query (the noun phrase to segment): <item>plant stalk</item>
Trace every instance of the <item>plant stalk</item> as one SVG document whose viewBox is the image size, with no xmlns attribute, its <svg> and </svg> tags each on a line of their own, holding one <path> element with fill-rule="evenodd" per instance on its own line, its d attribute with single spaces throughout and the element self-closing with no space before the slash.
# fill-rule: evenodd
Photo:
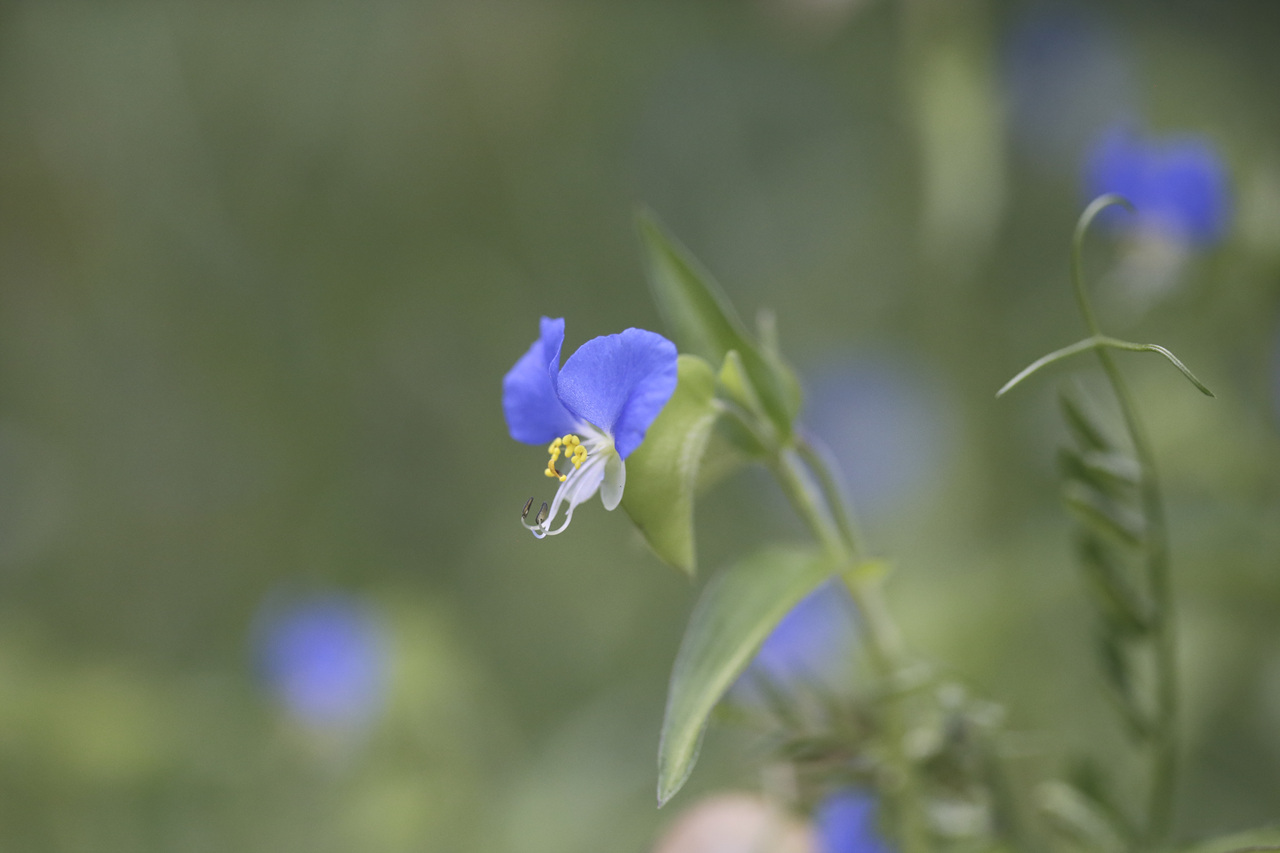
<svg viewBox="0 0 1280 853">
<path fill-rule="evenodd" d="M 889 781 L 883 792 L 900 853 L 926 853 L 930 848 L 926 828 L 924 809 L 914 767 L 906 751 L 906 695 L 901 682 L 907 663 L 900 633 L 887 606 L 878 579 L 866 577 L 854 570 L 863 559 L 855 523 L 822 447 L 801 436 L 794 446 L 782 446 L 770 461 L 770 467 L 798 513 L 818 541 L 836 561 L 859 614 L 859 627 L 871 665 L 883 687 L 884 734 L 886 745 L 885 763 Z"/>
<path fill-rule="evenodd" d="M 1146 579 L 1153 606 L 1152 632 L 1154 645 L 1156 677 L 1156 716 L 1152 730 L 1150 785 L 1142 844 L 1145 850 L 1157 850 L 1167 842 L 1171 830 L 1178 763 L 1177 740 L 1178 699 L 1175 639 L 1170 574 L 1168 532 L 1153 454 L 1129 391 L 1110 351 L 1098 346 L 1096 353 L 1115 395 L 1140 468 L 1140 497 L 1148 525 L 1146 547 Z M 1084 236 L 1096 215 L 1108 206 L 1128 203 L 1118 196 L 1106 195 L 1094 200 L 1081 216 L 1073 236 L 1072 283 L 1078 305 L 1091 336 L 1104 339 L 1083 283 L 1081 264 Z"/>
</svg>

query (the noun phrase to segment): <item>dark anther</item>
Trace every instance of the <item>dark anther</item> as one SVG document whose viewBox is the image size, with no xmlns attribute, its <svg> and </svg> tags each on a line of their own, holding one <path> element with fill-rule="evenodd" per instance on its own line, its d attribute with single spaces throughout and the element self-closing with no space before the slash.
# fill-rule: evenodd
<svg viewBox="0 0 1280 853">
<path fill-rule="evenodd" d="M 548 514 L 548 505 L 545 501 L 543 501 L 536 517 L 536 524 L 541 525 L 546 521 Z"/>
<path fill-rule="evenodd" d="M 531 508 L 534 498 L 531 496 L 527 501 L 524 506 L 521 515 L 521 521 L 525 520 Z"/>
</svg>

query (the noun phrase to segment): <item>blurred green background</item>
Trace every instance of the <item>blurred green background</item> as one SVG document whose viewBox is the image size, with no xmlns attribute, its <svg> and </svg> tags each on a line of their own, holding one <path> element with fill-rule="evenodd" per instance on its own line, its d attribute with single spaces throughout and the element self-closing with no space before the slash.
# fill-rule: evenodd
<svg viewBox="0 0 1280 853">
<path fill-rule="evenodd" d="M 809 383 L 814 423 L 847 462 L 872 544 L 899 567 L 890 593 L 912 646 L 1007 708 L 1029 765 L 1056 773 L 1064 755 L 1119 743 L 1094 670 L 1090 626 L 1057 493 L 1055 388 L 1083 359 L 996 402 L 993 391 L 1031 359 L 1083 335 L 1067 284 L 1067 249 L 1091 139 L 1118 120 L 1149 136 L 1195 134 L 1218 153 L 1229 177 L 1230 223 L 1221 241 L 1187 250 L 1130 237 L 1092 241 L 1088 264 L 1110 333 L 1169 345 L 1219 396 L 1205 401 L 1156 357 L 1124 358 L 1157 447 L 1170 503 L 1186 682 L 1186 770 L 1178 832 L 1188 838 L 1280 818 L 1280 54 L 1273 2 L 996 3 L 973 0 L 762 0 L 738 2 L 382 1 L 368 3 L 10 2 L 0 7 L 0 846 L 7 850 L 640 851 L 700 790 L 758 784 L 748 743 L 729 728 L 715 729 L 689 789 L 662 813 L 654 809 L 655 755 L 668 671 L 700 581 L 755 541 L 801 534 L 765 478 L 745 471 L 699 499 L 701 577 L 693 585 L 650 555 L 623 515 L 584 506 L 568 535 L 537 543 L 516 522 L 524 498 L 547 491 L 543 451 L 510 441 L 501 416 L 500 378 L 534 339 L 540 314 L 567 317 L 566 355 L 584 340 L 633 325 L 658 329 L 631 217 L 647 203 L 719 278 L 746 317 L 773 307 L 784 349 Z M 329 642 L 356 680 L 289 690 L 310 648 Z"/>
</svg>

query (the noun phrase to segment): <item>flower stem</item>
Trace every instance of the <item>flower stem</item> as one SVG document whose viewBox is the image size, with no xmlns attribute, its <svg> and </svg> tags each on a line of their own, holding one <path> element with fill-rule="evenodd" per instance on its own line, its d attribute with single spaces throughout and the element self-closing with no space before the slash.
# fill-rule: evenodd
<svg viewBox="0 0 1280 853">
<path fill-rule="evenodd" d="M 908 662 L 898 629 L 887 606 L 878 578 L 855 570 L 863 560 L 856 524 L 834 474 L 829 452 L 812 437 L 798 430 L 794 445 L 783 446 L 770 458 L 771 468 L 796 511 L 814 535 L 842 569 L 840 573 L 860 614 L 859 626 L 871 666 L 883 687 L 883 734 L 886 746 L 883 794 L 900 853 L 926 853 L 929 849 L 924 810 L 914 767 L 906 750 L 906 692 L 903 684 Z"/>
<path fill-rule="evenodd" d="M 1141 841 L 1145 850 L 1159 849 L 1167 840 L 1171 829 L 1178 759 L 1176 735 L 1178 712 L 1176 654 L 1169 560 L 1168 534 L 1154 457 L 1128 388 L 1108 347 L 1098 346 L 1096 353 L 1115 395 L 1140 468 L 1140 498 L 1148 526 L 1146 541 L 1146 579 L 1153 606 L 1152 630 L 1155 662 L 1156 694 L 1156 714 L 1151 731 L 1151 776 L 1145 826 Z M 1096 339 L 1104 339 L 1083 283 L 1081 264 L 1084 237 L 1091 223 L 1104 208 L 1117 204 L 1129 206 L 1120 196 L 1104 195 L 1094 200 L 1080 217 L 1073 236 L 1072 283 L 1078 305 L 1089 332 Z"/>
<path fill-rule="evenodd" d="M 1167 840 L 1171 827 L 1178 760 L 1176 733 L 1178 712 L 1176 649 L 1172 603 L 1167 527 L 1154 459 L 1128 390 L 1110 353 L 1099 348 L 1098 356 L 1116 396 L 1140 466 L 1140 497 L 1148 525 L 1146 549 L 1146 573 L 1153 614 L 1151 627 L 1154 647 L 1156 686 L 1156 714 L 1151 730 L 1151 776 L 1143 847 L 1149 850 L 1159 849 Z"/>
</svg>

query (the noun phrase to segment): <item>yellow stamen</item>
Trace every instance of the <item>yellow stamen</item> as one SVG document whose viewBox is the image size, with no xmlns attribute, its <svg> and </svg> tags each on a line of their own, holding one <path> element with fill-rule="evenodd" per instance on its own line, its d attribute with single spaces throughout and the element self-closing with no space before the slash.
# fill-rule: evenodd
<svg viewBox="0 0 1280 853">
<path fill-rule="evenodd" d="M 577 435 L 569 434 L 561 438 L 555 438 L 548 447 L 549 461 L 544 473 L 548 477 L 557 479 L 562 482 L 567 479 L 567 475 L 560 473 L 556 464 L 563 453 L 567 460 L 571 462 L 575 469 L 580 468 L 587 457 L 587 450 Z"/>
</svg>

